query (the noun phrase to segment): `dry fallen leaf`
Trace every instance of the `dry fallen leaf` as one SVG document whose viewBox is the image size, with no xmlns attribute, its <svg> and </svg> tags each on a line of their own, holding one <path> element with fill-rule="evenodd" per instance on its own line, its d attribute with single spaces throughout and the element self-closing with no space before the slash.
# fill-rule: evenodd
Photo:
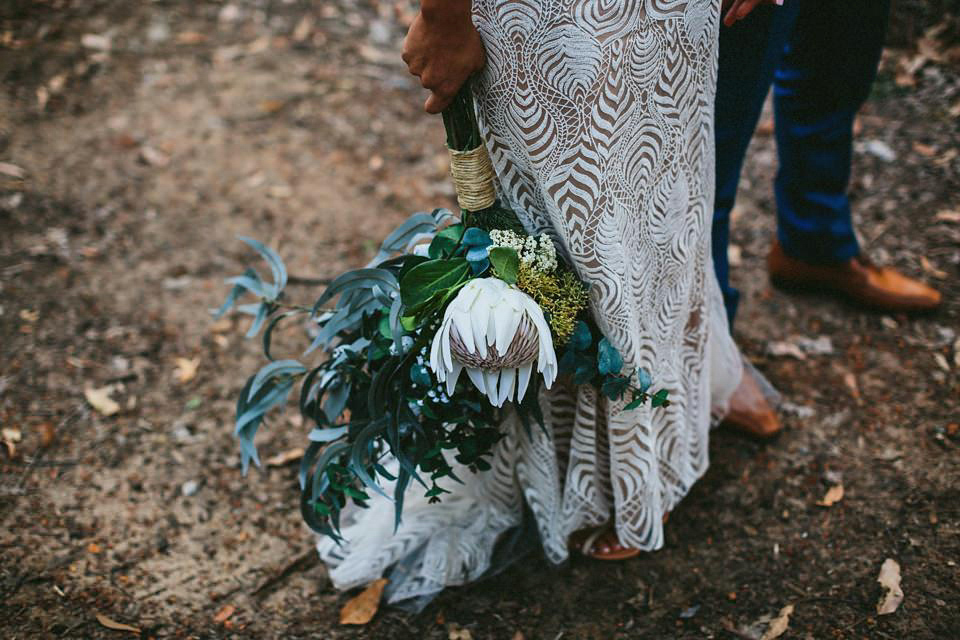
<svg viewBox="0 0 960 640">
<path fill-rule="evenodd" d="M 177 44 L 190 45 L 202 43 L 208 39 L 206 35 L 201 33 L 195 32 L 188 31 L 177 34 L 176 38 Z"/>
<path fill-rule="evenodd" d="M 110 629 L 121 631 L 128 631 L 136 634 L 140 634 L 140 630 L 136 627 L 118 622 L 102 614 L 98 613 L 95 616 L 99 623 L 103 626 Z"/>
<path fill-rule="evenodd" d="M 4 446 L 6 446 L 9 457 L 13 458 L 16 452 L 16 443 L 20 442 L 22 436 L 20 430 L 15 428 L 2 428 L 2 442 Z"/>
<path fill-rule="evenodd" d="M 939 368 L 946 372 L 950 373 L 950 365 L 945 356 L 938 352 L 933 352 L 933 357 L 935 362 Z"/>
<path fill-rule="evenodd" d="M 954 223 L 960 223 L 960 209 L 943 209 L 935 215 L 935 220 L 940 221 Z"/>
<path fill-rule="evenodd" d="M 25 172 L 21 167 L 5 162 L 0 162 L 0 173 L 10 177 L 22 180 L 25 176 Z"/>
<path fill-rule="evenodd" d="M 776 341 L 768 344 L 768 350 L 770 354 L 776 357 L 784 357 L 786 356 L 795 358 L 799 360 L 806 360 L 806 355 L 798 345 L 791 342 L 781 341 Z"/>
<path fill-rule="evenodd" d="M 822 499 L 816 503 L 819 506 L 830 507 L 842 500 L 844 495 L 844 488 L 842 484 L 838 484 L 830 487 Z"/>
<path fill-rule="evenodd" d="M 469 629 L 462 628 L 457 625 L 451 624 L 448 634 L 448 640 L 473 640 L 473 636 Z"/>
<path fill-rule="evenodd" d="M 340 611 L 340 624 L 364 625 L 370 622 L 377 613 L 384 588 L 388 582 L 384 577 L 370 584 L 364 591 L 347 602 Z"/>
<path fill-rule="evenodd" d="M 97 389 L 91 388 L 85 389 L 84 396 L 91 406 L 103 416 L 111 416 L 119 412 L 121 406 L 110 397 L 114 389 L 112 385 L 108 385 Z"/>
<path fill-rule="evenodd" d="M 175 359 L 176 367 L 174 374 L 179 383 L 184 384 L 192 380 L 196 375 L 200 362 L 199 358 L 190 359 L 179 357 Z"/>
<path fill-rule="evenodd" d="M 900 565 L 894 560 L 888 557 L 884 562 L 882 566 L 877 580 L 886 591 L 879 601 L 877 607 L 877 611 L 878 615 L 887 615 L 895 612 L 905 597 L 900 585 L 901 581 Z"/>
<path fill-rule="evenodd" d="M 100 51 L 109 51 L 111 47 L 111 40 L 109 36 L 98 34 L 84 34 L 81 38 L 81 45 L 85 48 Z"/>
<path fill-rule="evenodd" d="M 313 18 L 309 14 L 305 14 L 297 24 L 292 33 L 292 37 L 295 42 L 304 42 L 311 34 L 313 32 L 314 26 Z"/>
<path fill-rule="evenodd" d="M 858 383 L 855 375 L 851 372 L 844 373 L 843 379 L 844 383 L 850 391 L 852 396 L 859 401 L 860 397 L 860 392 Z"/>
<path fill-rule="evenodd" d="M 214 617 L 214 622 L 218 624 L 222 624 L 235 613 L 236 607 L 232 604 L 227 604 L 220 609 Z"/>
<path fill-rule="evenodd" d="M 140 156 L 143 161 L 150 166 L 163 167 L 167 166 L 170 161 L 170 157 L 164 152 L 149 145 L 144 145 L 140 151 Z"/>
<path fill-rule="evenodd" d="M 794 605 L 787 605 L 781 609 L 777 617 L 773 619 L 761 638 L 761 640 L 772 640 L 781 636 L 787 630 L 789 623 L 789 619 L 794 610 Z"/>
<path fill-rule="evenodd" d="M 282 452 L 267 459 L 266 463 L 268 467 L 279 467 L 298 460 L 303 457 L 305 450 L 302 448 L 296 448 L 283 452 Z"/>
<path fill-rule="evenodd" d="M 945 279 L 950 275 L 946 272 L 937 268 L 931 263 L 929 259 L 921 255 L 920 259 L 923 270 L 934 278 L 941 279 Z"/>
<path fill-rule="evenodd" d="M 56 436 L 56 431 L 53 422 L 48 421 L 37 424 L 36 429 L 40 435 L 40 441 L 41 447 L 46 448 L 52 444 Z"/>
</svg>

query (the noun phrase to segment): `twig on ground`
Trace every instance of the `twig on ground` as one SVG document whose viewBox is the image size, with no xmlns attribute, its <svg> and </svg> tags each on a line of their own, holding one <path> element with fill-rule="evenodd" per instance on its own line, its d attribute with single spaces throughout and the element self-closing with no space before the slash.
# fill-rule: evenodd
<svg viewBox="0 0 960 640">
<path fill-rule="evenodd" d="M 307 277 L 292 275 L 288 275 L 287 283 L 291 285 L 312 286 L 328 285 L 332 282 L 332 278 L 323 278 Z"/>
<path fill-rule="evenodd" d="M 307 571 L 317 565 L 319 561 L 318 555 L 315 549 L 310 548 L 288 564 L 276 574 L 265 581 L 250 594 L 255 597 L 260 595 L 287 578 L 294 573 Z"/>
</svg>

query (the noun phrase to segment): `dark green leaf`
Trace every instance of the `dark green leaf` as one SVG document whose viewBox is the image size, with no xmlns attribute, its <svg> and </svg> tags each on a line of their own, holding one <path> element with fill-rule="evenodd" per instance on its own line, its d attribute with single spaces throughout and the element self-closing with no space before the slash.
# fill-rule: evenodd
<svg viewBox="0 0 960 640">
<path fill-rule="evenodd" d="M 401 293 L 404 305 L 412 307 L 425 303 L 436 294 L 447 290 L 459 284 L 469 275 L 469 265 L 464 258 L 456 258 L 448 260 L 432 260 L 419 264 L 408 272 L 401 282 Z"/>
<path fill-rule="evenodd" d="M 669 404 L 668 399 L 668 391 L 665 389 L 661 389 L 652 395 L 651 402 L 651 406 L 655 408 L 662 406 L 666 406 Z"/>
<path fill-rule="evenodd" d="M 410 378 L 413 383 L 424 387 L 428 387 L 432 386 L 432 379 L 429 372 L 426 367 L 420 364 L 416 364 L 410 368 Z"/>
<path fill-rule="evenodd" d="M 306 312 L 301 310 L 291 310 L 275 315 L 267 325 L 262 338 L 264 353 L 269 360 L 273 360 L 270 351 L 272 333 L 280 321 L 293 315 L 297 315 Z"/>
<path fill-rule="evenodd" d="M 630 379 L 623 376 L 609 376 L 604 379 L 601 389 L 602 393 L 608 398 L 612 400 L 619 400 L 629 387 Z"/>
<path fill-rule="evenodd" d="M 459 224 L 449 226 L 437 233 L 428 248 L 428 254 L 430 258 L 434 260 L 450 256 L 458 244 L 463 234 L 464 230 L 463 225 Z"/>
<path fill-rule="evenodd" d="M 387 499 L 391 499 L 368 473 L 366 467 L 369 450 L 374 439 L 382 435 L 386 427 L 386 420 L 380 420 L 371 423 L 358 435 L 351 449 L 350 468 L 355 475 L 368 487 Z"/>
<path fill-rule="evenodd" d="M 397 481 L 394 490 L 395 514 L 395 525 L 394 534 L 397 531 L 401 523 L 404 498 L 405 492 L 411 478 L 411 474 L 405 469 L 401 468 L 399 472 Z"/>
<path fill-rule="evenodd" d="M 489 259 L 496 273 L 497 277 L 510 284 L 516 283 L 519 266 L 519 256 L 513 248 L 499 246 L 489 250 Z"/>
<path fill-rule="evenodd" d="M 348 382 L 341 382 L 326 391 L 325 400 L 322 406 L 323 412 L 329 422 L 335 422 L 343 411 L 347 403 L 351 389 L 351 384 Z"/>
<path fill-rule="evenodd" d="M 253 380 L 249 393 L 249 397 L 252 398 L 266 381 L 279 377 L 297 375 L 306 372 L 307 368 L 295 360 L 287 359 L 285 360 L 273 361 L 265 365 L 258 371 Z"/>
</svg>

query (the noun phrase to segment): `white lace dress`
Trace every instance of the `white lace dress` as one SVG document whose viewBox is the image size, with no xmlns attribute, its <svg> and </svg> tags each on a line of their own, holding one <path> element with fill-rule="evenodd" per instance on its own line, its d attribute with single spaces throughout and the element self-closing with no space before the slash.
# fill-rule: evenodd
<svg viewBox="0 0 960 640">
<path fill-rule="evenodd" d="M 475 475 L 460 469 L 466 485 L 447 484 L 454 493 L 429 506 L 420 487 L 413 485 L 406 498 L 403 525 L 393 534 L 393 504 L 375 497 L 369 509 L 348 513 L 343 531 L 348 542 L 340 547 L 323 538 L 317 545 L 336 587 L 360 586 L 390 571 L 389 601 L 427 596 L 480 577 L 490 566 L 494 543 L 532 513 L 546 558 L 558 564 L 568 557 L 567 539 L 573 531 L 613 520 L 622 545 L 653 551 L 663 545 L 663 514 L 673 509 L 708 467 L 708 432 L 741 378 L 741 360 L 730 336 L 710 257 L 710 223 L 714 185 L 713 105 L 715 90 L 720 0 L 474 0 L 474 16 L 487 50 L 488 64 L 476 87 L 480 117 L 499 180 L 500 198 L 520 213 L 529 231 L 549 233 L 591 288 L 591 307 L 603 331 L 624 356 L 626 367 L 647 367 L 656 387 L 670 390 L 669 408 L 624 411 L 589 388 L 555 387 L 540 394 L 547 428 L 525 431 L 513 416 L 503 425 L 507 435 L 496 448 L 491 471 Z"/>
</svg>

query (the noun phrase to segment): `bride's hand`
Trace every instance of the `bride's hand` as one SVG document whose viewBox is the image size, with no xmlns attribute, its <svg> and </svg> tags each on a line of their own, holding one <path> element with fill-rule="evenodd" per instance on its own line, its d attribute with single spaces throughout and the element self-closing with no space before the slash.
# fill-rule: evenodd
<svg viewBox="0 0 960 640">
<path fill-rule="evenodd" d="M 769 4 L 782 5 L 784 0 L 723 0 L 722 9 L 726 11 L 723 18 L 723 24 L 728 27 L 747 16 L 756 7 L 761 4 Z"/>
<path fill-rule="evenodd" d="M 485 63 L 485 52 L 479 35 L 472 23 L 471 14 L 471 0 L 422 0 L 420 12 L 412 23 L 404 42 L 403 59 L 411 73 L 419 78 L 423 87 L 431 91 L 424 107 L 428 113 L 439 113 L 450 103 L 469 76 L 483 67 Z"/>
</svg>

